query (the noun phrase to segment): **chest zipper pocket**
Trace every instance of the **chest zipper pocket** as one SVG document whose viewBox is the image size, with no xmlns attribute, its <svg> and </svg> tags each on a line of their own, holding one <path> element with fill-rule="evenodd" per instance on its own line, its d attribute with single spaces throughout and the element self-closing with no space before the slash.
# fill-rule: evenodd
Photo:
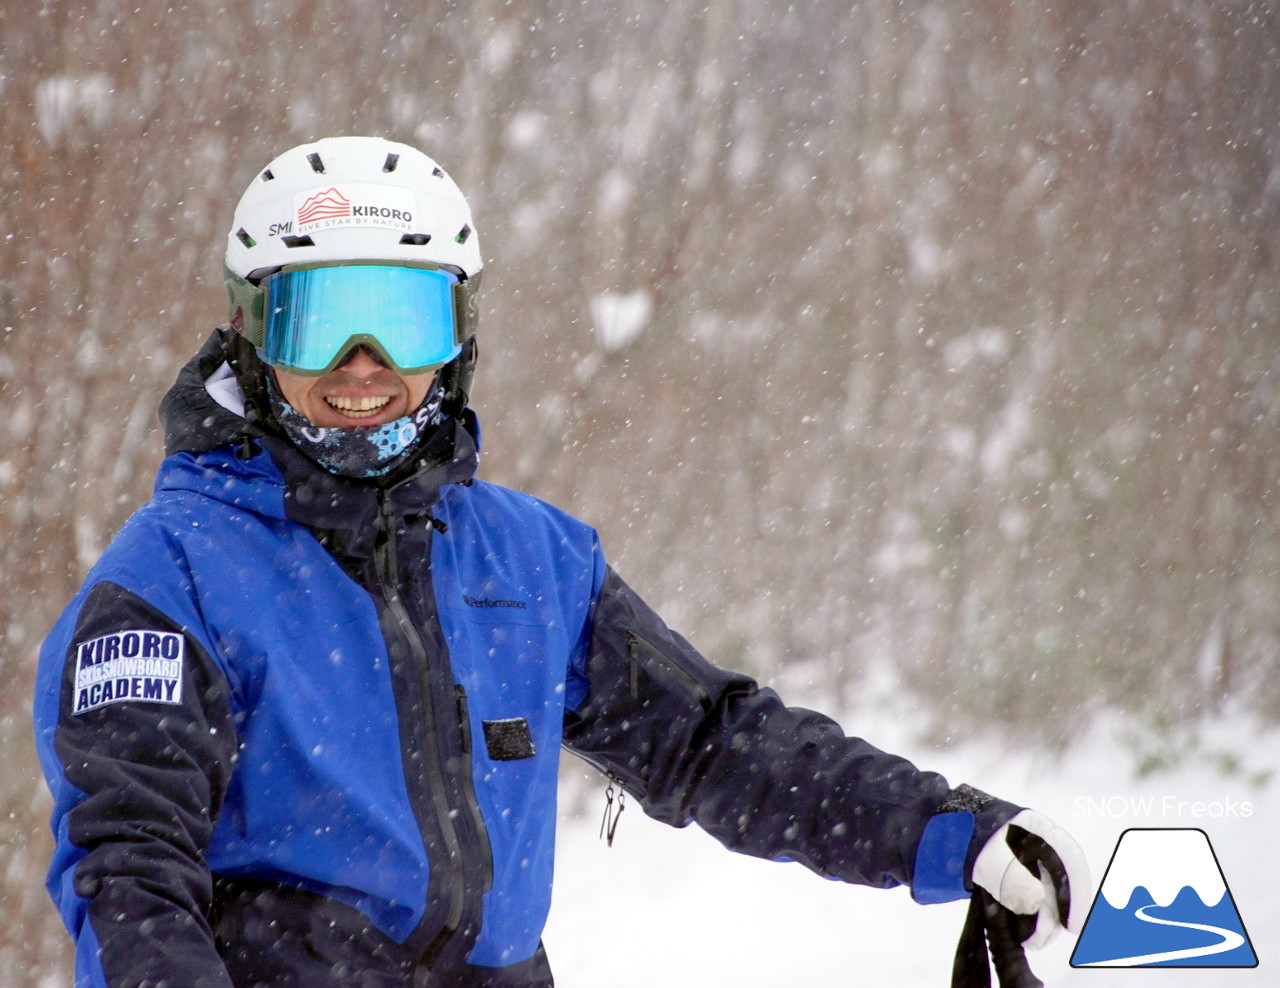
<svg viewBox="0 0 1280 988">
<path fill-rule="evenodd" d="M 459 739 L 462 755 L 471 755 L 471 728 L 467 695 L 464 688 L 459 684 L 454 684 L 455 701 L 458 714 L 460 733 Z"/>
<path fill-rule="evenodd" d="M 661 670 L 664 678 L 673 683 L 684 693 L 694 699 L 705 714 L 713 710 L 711 695 L 694 674 L 676 659 L 668 655 L 644 638 L 629 630 L 626 634 L 628 646 L 630 695 L 633 700 L 639 700 L 641 696 L 640 684 L 641 670 Z"/>
</svg>

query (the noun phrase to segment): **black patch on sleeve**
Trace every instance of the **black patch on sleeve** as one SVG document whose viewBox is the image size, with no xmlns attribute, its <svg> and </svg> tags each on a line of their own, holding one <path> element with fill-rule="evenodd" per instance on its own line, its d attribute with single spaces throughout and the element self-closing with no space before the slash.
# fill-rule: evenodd
<svg viewBox="0 0 1280 988">
<path fill-rule="evenodd" d="M 498 720 L 482 722 L 486 746 L 490 758 L 500 761 L 525 759 L 534 756 L 536 752 L 526 719 L 522 718 L 510 718 Z"/>
</svg>

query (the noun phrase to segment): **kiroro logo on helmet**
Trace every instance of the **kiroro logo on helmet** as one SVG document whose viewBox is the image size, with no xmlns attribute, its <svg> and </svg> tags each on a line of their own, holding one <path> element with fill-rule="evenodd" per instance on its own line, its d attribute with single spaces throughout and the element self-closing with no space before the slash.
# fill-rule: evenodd
<svg viewBox="0 0 1280 988">
<path fill-rule="evenodd" d="M 414 193 L 407 189 L 360 183 L 351 183 L 340 186 L 328 186 L 299 192 L 294 198 L 295 228 L 299 231 L 309 232 L 344 227 L 376 227 L 411 232 L 417 203 Z"/>
</svg>

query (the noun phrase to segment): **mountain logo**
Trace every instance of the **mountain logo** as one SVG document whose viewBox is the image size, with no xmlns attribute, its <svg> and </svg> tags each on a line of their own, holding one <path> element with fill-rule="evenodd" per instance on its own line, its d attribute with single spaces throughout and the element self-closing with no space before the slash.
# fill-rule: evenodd
<svg viewBox="0 0 1280 988">
<path fill-rule="evenodd" d="M 411 189 L 367 183 L 343 183 L 338 185 L 307 189 L 294 195 L 294 230 L 307 235 L 321 231 L 351 227 L 384 228 L 406 233 L 416 233 L 417 197 Z M 277 224 L 274 229 L 284 234 L 286 224 Z"/>
<path fill-rule="evenodd" d="M 1122 832 L 1071 959 L 1071 967 L 1257 967 L 1257 958 L 1206 832 L 1192 828 L 1147 829 L 1135 828 Z"/>
<path fill-rule="evenodd" d="M 298 222 L 300 226 L 324 220 L 348 217 L 352 216 L 352 203 L 335 188 L 331 187 L 308 197 L 298 208 L 297 213 Z"/>
</svg>

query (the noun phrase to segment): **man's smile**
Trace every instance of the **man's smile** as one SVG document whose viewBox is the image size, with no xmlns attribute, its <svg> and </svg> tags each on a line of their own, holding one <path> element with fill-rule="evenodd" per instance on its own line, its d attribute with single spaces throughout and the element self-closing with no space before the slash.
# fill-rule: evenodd
<svg viewBox="0 0 1280 988">
<path fill-rule="evenodd" d="M 392 399 L 388 396 L 372 396 L 352 397 L 337 395 L 325 397 L 326 403 L 345 416 L 358 419 L 370 418 L 376 416 Z"/>
</svg>

